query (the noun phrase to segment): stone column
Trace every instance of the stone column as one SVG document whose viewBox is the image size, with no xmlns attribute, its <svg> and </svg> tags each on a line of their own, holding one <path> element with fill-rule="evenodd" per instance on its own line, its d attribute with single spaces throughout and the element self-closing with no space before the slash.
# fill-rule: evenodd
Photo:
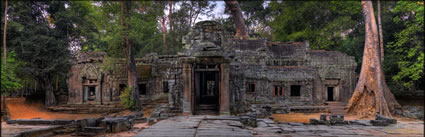
<svg viewBox="0 0 425 137">
<path fill-rule="evenodd" d="M 101 84 L 97 84 L 99 85 L 95 86 L 95 98 L 96 96 L 95 101 L 96 104 L 100 104 L 101 100 L 101 97 L 100 94 L 101 96 L 100 89 L 102 87 L 98 86 Z"/>
<path fill-rule="evenodd" d="M 229 64 L 225 63 L 224 63 L 220 65 L 221 70 L 220 87 L 220 114 L 223 115 L 230 115 L 229 106 L 230 102 L 229 85 Z"/>
<path fill-rule="evenodd" d="M 191 99 L 192 97 L 191 95 L 192 91 L 192 65 L 188 63 L 184 63 L 183 66 L 183 74 L 184 88 L 183 105 L 183 114 L 186 115 L 190 115 L 192 111 Z"/>
<path fill-rule="evenodd" d="M 88 100 L 88 86 L 83 86 L 83 89 L 82 94 L 83 92 L 82 97 L 83 97 L 81 101 L 81 103 L 83 103 Z"/>
</svg>

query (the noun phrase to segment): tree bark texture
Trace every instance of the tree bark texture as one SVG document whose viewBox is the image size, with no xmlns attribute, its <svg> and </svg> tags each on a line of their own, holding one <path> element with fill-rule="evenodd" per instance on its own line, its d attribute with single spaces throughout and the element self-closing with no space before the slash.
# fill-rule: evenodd
<svg viewBox="0 0 425 137">
<path fill-rule="evenodd" d="M 166 19 L 164 14 L 161 18 L 161 21 L 160 21 L 162 28 L 161 26 L 162 31 L 162 35 L 164 47 L 167 48 L 166 39 L 166 35 L 167 31 L 165 21 L 166 23 Z"/>
<path fill-rule="evenodd" d="M 225 0 L 226 5 L 228 6 L 231 11 L 232 15 L 236 28 L 236 37 L 241 38 L 243 39 L 248 37 L 248 35 L 246 27 L 242 13 L 242 12 L 239 5 L 237 0 Z"/>
<path fill-rule="evenodd" d="M 56 105 L 56 100 L 53 90 L 54 90 L 53 87 L 50 82 L 50 78 L 48 76 L 44 76 L 46 77 L 42 80 L 43 86 L 44 91 L 45 89 L 45 106 L 49 106 Z"/>
<path fill-rule="evenodd" d="M 139 98 L 137 80 L 136 66 L 134 58 L 133 48 L 128 38 L 129 26 L 128 22 L 129 18 L 129 12 L 130 2 L 128 1 L 121 1 L 121 13 L 122 11 L 121 20 L 121 25 L 122 33 L 121 31 L 122 44 L 125 54 L 126 52 L 127 65 L 128 85 L 129 88 L 131 89 L 133 102 L 135 107 L 135 110 L 140 111 L 141 109 L 141 104 Z"/>
<path fill-rule="evenodd" d="M 379 52 L 378 36 L 377 27 L 374 14 L 372 3 L 371 1 L 361 1 L 362 5 L 365 22 L 366 33 L 365 40 L 364 52 L 361 70 L 359 80 L 356 87 L 352 97 L 347 105 L 348 113 L 355 114 L 363 116 L 374 116 L 376 113 L 387 116 L 391 116 L 391 115 L 395 110 L 400 108 L 399 104 L 390 91 L 385 81 L 384 73 L 381 67 Z"/>
<path fill-rule="evenodd" d="M 384 54 L 383 39 L 382 27 L 381 18 L 381 9 L 380 0 L 377 0 L 378 16 L 377 15 L 378 19 L 379 35 L 379 41 L 380 49 L 380 53 L 381 65 L 384 61 Z"/>
<path fill-rule="evenodd" d="M 3 64 L 4 62 L 3 66 L 4 65 L 3 67 L 6 67 L 7 59 L 6 40 L 7 20 L 7 12 L 8 2 L 9 1 L 5 0 L 5 4 L 4 19 L 4 26 L 3 41 Z"/>
<path fill-rule="evenodd" d="M 3 41 L 3 66 L 5 70 L 6 68 L 5 69 L 7 62 L 7 60 L 6 42 L 6 38 L 7 22 L 7 12 L 8 2 L 9 1 L 5 0 L 5 4 L 4 19 L 4 26 Z M 6 101 L 5 94 L 2 94 L 3 108 L 6 108 Z"/>
</svg>

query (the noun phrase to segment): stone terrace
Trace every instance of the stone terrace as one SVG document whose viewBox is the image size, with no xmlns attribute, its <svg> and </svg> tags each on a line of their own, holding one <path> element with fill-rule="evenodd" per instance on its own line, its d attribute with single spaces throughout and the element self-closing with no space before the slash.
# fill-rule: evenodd
<svg viewBox="0 0 425 137">
<path fill-rule="evenodd" d="M 176 117 L 164 120 L 159 122 L 137 134 L 135 137 L 252 137 L 253 135 L 247 129 L 242 129 L 243 125 L 239 121 L 239 117 L 217 116 L 189 116 L 191 117 L 183 116 L 179 116 L 181 117 Z"/>
<path fill-rule="evenodd" d="M 351 125 L 337 126 L 316 125 L 312 125 L 300 123 L 282 123 L 278 124 L 272 120 L 268 119 L 258 119 L 257 122 L 258 127 L 254 128 L 250 127 L 245 128 L 239 121 L 239 117 L 225 116 L 181 116 L 160 121 L 149 128 L 145 129 L 136 135 L 136 137 L 284 137 L 313 136 L 340 137 L 344 137 L 353 136 L 357 137 L 372 136 L 383 136 L 387 137 L 398 136 L 415 136 L 420 137 L 424 136 L 424 125 L 423 121 L 407 122 L 403 121 L 393 125 L 382 127 L 371 125 L 368 120 L 359 120 L 356 125 L 352 124 Z"/>
</svg>

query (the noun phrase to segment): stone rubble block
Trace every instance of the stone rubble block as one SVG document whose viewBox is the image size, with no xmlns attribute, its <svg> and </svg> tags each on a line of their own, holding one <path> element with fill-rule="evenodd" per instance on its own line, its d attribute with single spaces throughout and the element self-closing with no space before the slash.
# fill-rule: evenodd
<svg viewBox="0 0 425 137">
<path fill-rule="evenodd" d="M 320 120 L 325 121 L 327 121 L 327 114 L 320 114 Z"/>
<path fill-rule="evenodd" d="M 350 125 L 357 125 L 368 126 L 372 126 L 371 122 L 368 120 L 351 120 L 353 121 L 349 121 Z"/>
<path fill-rule="evenodd" d="M 376 120 L 383 120 L 389 123 L 390 124 L 397 124 L 397 120 L 392 118 L 389 118 L 379 114 L 376 114 Z"/>
</svg>

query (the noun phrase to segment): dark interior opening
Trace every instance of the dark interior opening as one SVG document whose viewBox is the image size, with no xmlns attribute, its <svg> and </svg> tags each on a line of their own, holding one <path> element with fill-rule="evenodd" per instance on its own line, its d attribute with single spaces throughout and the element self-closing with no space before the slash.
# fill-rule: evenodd
<svg viewBox="0 0 425 137">
<path fill-rule="evenodd" d="M 327 89 L 328 97 L 328 101 L 334 101 L 333 96 L 334 98 L 333 92 L 334 94 L 333 90 L 334 92 L 334 87 L 328 87 Z"/>
<path fill-rule="evenodd" d="M 284 96 L 284 86 L 280 85 L 275 85 L 274 88 L 273 92 L 274 90 L 274 94 L 272 95 L 277 96 Z"/>
<path fill-rule="evenodd" d="M 195 82 L 195 86 L 196 90 L 195 95 L 195 106 L 196 114 L 212 113 L 216 113 L 218 112 L 219 100 L 219 72 L 217 71 L 199 71 L 196 73 Z"/>
<path fill-rule="evenodd" d="M 139 91 L 139 95 L 146 95 L 146 84 L 140 84 L 138 85 Z"/>
<path fill-rule="evenodd" d="M 88 89 L 89 90 L 88 93 L 88 101 L 94 101 L 96 97 L 96 95 L 95 88 L 96 90 L 95 86 L 89 86 Z"/>
<path fill-rule="evenodd" d="M 248 83 L 247 88 L 247 92 L 255 92 L 255 84 L 253 83 Z"/>
<path fill-rule="evenodd" d="M 168 81 L 163 81 L 163 92 L 165 93 L 169 93 L 169 88 Z"/>
<path fill-rule="evenodd" d="M 125 89 L 127 86 L 126 84 L 119 84 L 119 95 L 121 95 L 121 94 Z"/>
<path fill-rule="evenodd" d="M 290 89 L 291 87 L 291 96 L 300 96 L 301 89 L 301 85 L 291 85 Z"/>
<path fill-rule="evenodd" d="M 279 90 L 279 96 L 283 96 L 283 89 L 284 91 L 283 87 L 280 87 Z"/>
</svg>

